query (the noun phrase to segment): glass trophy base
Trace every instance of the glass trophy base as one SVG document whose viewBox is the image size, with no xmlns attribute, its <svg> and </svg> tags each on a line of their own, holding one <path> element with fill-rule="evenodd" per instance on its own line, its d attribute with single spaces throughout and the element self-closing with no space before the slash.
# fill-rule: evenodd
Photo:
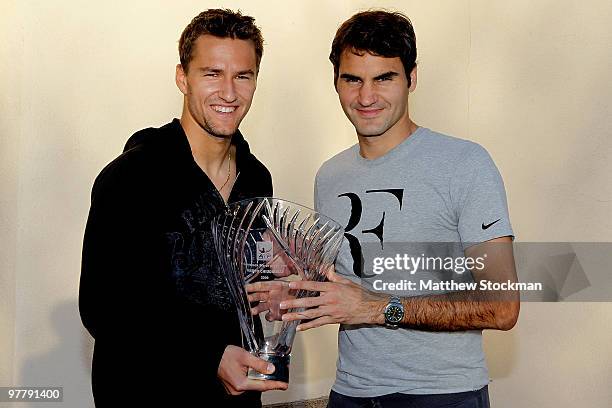
<svg viewBox="0 0 612 408">
<path fill-rule="evenodd" d="M 272 363 L 275 367 L 275 371 L 271 374 L 263 374 L 253 369 L 249 369 L 248 373 L 248 377 L 253 379 L 264 380 L 270 380 L 279 381 L 287 383 L 289 382 L 289 373 L 290 355 L 282 355 L 282 356 L 271 354 L 267 354 L 263 353 L 257 357 Z"/>
</svg>

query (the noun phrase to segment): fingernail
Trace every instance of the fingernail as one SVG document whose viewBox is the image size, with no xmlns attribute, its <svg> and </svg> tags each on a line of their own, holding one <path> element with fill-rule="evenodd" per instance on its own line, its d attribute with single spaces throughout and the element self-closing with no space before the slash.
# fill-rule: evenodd
<svg viewBox="0 0 612 408">
<path fill-rule="evenodd" d="M 267 373 L 270 374 L 274 372 L 275 370 L 275 366 L 271 363 L 269 363 L 267 367 Z"/>
<path fill-rule="evenodd" d="M 301 327 L 299 324 L 296 328 L 296 331 L 301 331 Z"/>
<path fill-rule="evenodd" d="M 286 304 L 283 302 L 282 301 L 279 305 L 280 309 L 286 309 Z"/>
<path fill-rule="evenodd" d="M 289 288 L 294 289 L 295 289 L 296 283 L 292 282 L 289 283 Z"/>
</svg>

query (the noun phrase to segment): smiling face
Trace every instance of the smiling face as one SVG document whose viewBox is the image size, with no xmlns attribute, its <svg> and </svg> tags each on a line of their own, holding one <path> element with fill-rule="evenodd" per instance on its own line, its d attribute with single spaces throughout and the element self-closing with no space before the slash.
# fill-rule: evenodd
<svg viewBox="0 0 612 408">
<path fill-rule="evenodd" d="M 409 133 L 410 121 L 408 110 L 408 94 L 416 87 L 416 69 L 410 73 L 412 81 L 410 86 L 400 57 L 388 58 L 373 55 L 367 52 L 356 54 L 347 49 L 341 54 L 336 89 L 344 112 L 355 128 L 359 137 L 373 137 L 394 134 Z"/>
<path fill-rule="evenodd" d="M 201 129 L 213 136 L 224 138 L 229 138 L 235 133 L 250 107 L 256 87 L 257 60 L 253 41 L 227 38 L 221 38 L 209 35 L 202 35 L 196 40 L 192 59 L 189 63 L 187 73 L 179 63 L 177 67 L 176 79 L 177 85 L 184 95 L 185 108 L 183 116 L 187 116 L 187 120 L 195 122 Z"/>
</svg>

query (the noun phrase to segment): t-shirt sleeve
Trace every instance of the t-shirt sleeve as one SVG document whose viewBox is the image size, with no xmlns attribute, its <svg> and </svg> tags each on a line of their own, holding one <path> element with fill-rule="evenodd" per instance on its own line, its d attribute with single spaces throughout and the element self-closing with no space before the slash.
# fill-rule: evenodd
<svg viewBox="0 0 612 408">
<path fill-rule="evenodd" d="M 314 182 L 314 207 L 315 211 L 319 212 L 321 211 L 319 197 L 319 191 L 318 184 L 319 178 L 319 174 L 317 171 Z"/>
<path fill-rule="evenodd" d="M 464 249 L 474 244 L 505 236 L 514 236 L 509 217 L 506 194 L 502 178 L 494 162 L 486 150 L 481 145 L 473 144 L 460 161 L 451 179 L 451 195 L 455 212 L 458 222 L 458 230 L 461 240 Z"/>
</svg>

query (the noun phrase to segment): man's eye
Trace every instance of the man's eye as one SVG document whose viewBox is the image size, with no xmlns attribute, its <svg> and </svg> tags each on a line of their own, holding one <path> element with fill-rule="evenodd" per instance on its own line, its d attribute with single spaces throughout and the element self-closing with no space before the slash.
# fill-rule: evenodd
<svg viewBox="0 0 612 408">
<path fill-rule="evenodd" d="M 377 81 L 379 82 L 388 81 L 392 80 L 392 77 L 380 77 L 382 78 L 378 78 Z"/>
<path fill-rule="evenodd" d="M 248 79 L 246 80 L 250 79 L 250 77 L 246 75 L 241 75 L 237 76 L 237 79 L 241 79 L 243 80 Z"/>
<path fill-rule="evenodd" d="M 219 77 L 219 74 L 217 73 L 207 73 L 203 75 L 206 77 L 210 77 L 215 78 Z"/>
<path fill-rule="evenodd" d="M 357 78 L 345 78 L 345 82 L 350 83 L 357 83 L 361 81 Z"/>
</svg>

